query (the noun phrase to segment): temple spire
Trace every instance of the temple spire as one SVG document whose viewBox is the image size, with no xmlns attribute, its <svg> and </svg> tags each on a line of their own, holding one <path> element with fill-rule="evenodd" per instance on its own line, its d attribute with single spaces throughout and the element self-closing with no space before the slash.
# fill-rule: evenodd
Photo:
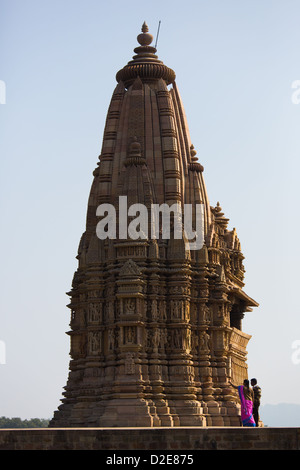
<svg viewBox="0 0 300 470">
<path fill-rule="evenodd" d="M 74 275 L 70 293 L 70 369 L 61 404 L 49 426 L 55 427 L 184 426 L 236 426 L 240 425 L 238 396 L 228 382 L 241 383 L 247 378 L 246 349 L 250 336 L 241 331 L 243 314 L 258 304 L 243 292 L 243 257 L 235 230 L 229 233 L 226 219 L 219 203 L 215 208 L 210 206 L 201 165 L 192 144 L 182 101 L 175 80 L 175 72 L 158 59 L 148 26 L 144 21 L 133 59 L 117 73 L 117 82 L 108 110 L 98 167 L 95 171 L 87 207 L 86 227 L 78 248 L 78 267 Z"/>
</svg>

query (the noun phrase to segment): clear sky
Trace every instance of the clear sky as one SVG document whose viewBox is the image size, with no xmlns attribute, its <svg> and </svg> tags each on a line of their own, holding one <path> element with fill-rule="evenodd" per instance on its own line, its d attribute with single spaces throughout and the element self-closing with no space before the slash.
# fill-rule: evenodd
<svg viewBox="0 0 300 470">
<path fill-rule="evenodd" d="M 193 143 L 202 164 L 210 202 L 214 206 L 219 201 L 226 216 L 230 219 L 229 228 L 236 227 L 245 257 L 246 281 L 245 292 L 261 305 L 246 315 L 242 330 L 252 335 L 248 350 L 249 377 L 256 376 L 263 390 L 262 404 L 300 403 L 300 371 L 299 236 L 300 104 L 291 85 L 300 79 L 300 4 L 299 0 L 192 0 L 165 2 L 78 0 L 0 0 L 0 159 L 1 242 L 0 351 L 0 370 L 0 416 L 28 418 L 50 418 L 59 404 L 67 378 L 69 361 L 69 310 L 66 306 L 73 275 L 77 267 L 77 247 L 85 227 L 86 207 L 94 170 L 100 153 L 107 110 L 116 83 L 114 74 L 132 58 L 137 36 L 145 19 L 154 37 L 161 20 L 158 48 L 158 57 L 176 72 L 176 81 L 182 97 Z"/>
</svg>

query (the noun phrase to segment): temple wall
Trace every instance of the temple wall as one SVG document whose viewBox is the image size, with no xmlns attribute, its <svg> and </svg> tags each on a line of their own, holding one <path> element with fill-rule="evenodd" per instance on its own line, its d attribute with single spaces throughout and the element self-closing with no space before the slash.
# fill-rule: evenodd
<svg viewBox="0 0 300 470">
<path fill-rule="evenodd" d="M 0 429 L 0 450 L 101 450 L 106 451 L 131 450 L 152 451 L 155 455 L 156 450 L 172 451 L 174 453 L 177 449 L 182 455 L 182 448 L 191 455 L 198 450 L 300 450 L 300 428 L 239 428 L 235 427 L 225 428 L 215 428 L 182 427 L 178 428 L 103 428 L 31 429 Z"/>
</svg>

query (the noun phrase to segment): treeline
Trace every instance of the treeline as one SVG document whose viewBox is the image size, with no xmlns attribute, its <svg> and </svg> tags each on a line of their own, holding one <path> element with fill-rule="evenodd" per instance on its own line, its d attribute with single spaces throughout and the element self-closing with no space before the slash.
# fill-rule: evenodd
<svg viewBox="0 0 300 470">
<path fill-rule="evenodd" d="M 22 420 L 22 419 L 18 417 L 8 418 L 3 416 L 1 417 L 0 418 L 0 428 L 44 428 L 48 427 L 49 421 L 49 419 L 44 419 L 34 418 L 27 420 L 28 419 Z"/>
</svg>

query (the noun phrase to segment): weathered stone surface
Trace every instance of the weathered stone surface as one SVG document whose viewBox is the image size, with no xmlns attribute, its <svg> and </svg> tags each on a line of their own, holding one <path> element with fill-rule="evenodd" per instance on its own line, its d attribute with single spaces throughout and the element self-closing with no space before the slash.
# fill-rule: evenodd
<svg viewBox="0 0 300 470">
<path fill-rule="evenodd" d="M 250 336 L 242 331 L 242 317 L 258 304 L 243 292 L 244 278 L 243 256 L 236 230 L 231 230 L 218 202 L 215 208 L 210 205 L 203 177 L 203 166 L 197 161 L 196 152 L 191 142 L 186 117 L 175 79 L 175 73 L 158 60 L 154 48 L 149 45 L 150 37 L 144 24 L 134 59 L 117 74 L 118 84 L 114 91 L 108 111 L 100 160 L 95 171 L 88 204 L 85 232 L 82 236 L 78 251 L 78 267 L 73 280 L 69 306 L 71 310 L 70 335 L 70 369 L 62 403 L 51 422 L 52 427 L 135 426 L 239 426 L 239 402 L 236 392 L 228 383 L 229 377 L 238 385 L 247 377 L 246 349 Z M 182 237 L 166 236 L 158 220 L 149 219 L 137 239 L 120 233 L 122 217 L 127 216 L 127 208 L 138 203 L 150 211 L 154 204 L 180 204 L 182 209 L 189 203 L 193 209 L 200 203 L 203 209 L 202 229 L 204 246 L 194 251 L 188 243 L 182 221 L 174 216 L 171 229 L 178 227 Z M 115 239 L 99 239 L 97 228 L 100 218 L 97 208 L 104 203 L 113 205 L 116 209 L 117 230 Z M 126 208 L 120 201 L 120 197 L 128 199 Z M 195 231 L 196 216 L 194 212 L 192 223 Z M 157 236 L 151 234 L 158 227 Z"/>
<path fill-rule="evenodd" d="M 184 450 L 194 451 L 203 450 L 300 450 L 300 428 L 225 428 L 221 427 L 215 428 L 180 427 L 172 428 L 162 427 L 160 428 L 107 428 L 101 429 L 97 428 L 73 429 L 28 429 L 0 430 L 0 450 L 110 450 L 114 451 L 123 450 L 144 450 L 148 451 L 163 450 L 175 451 Z"/>
</svg>

